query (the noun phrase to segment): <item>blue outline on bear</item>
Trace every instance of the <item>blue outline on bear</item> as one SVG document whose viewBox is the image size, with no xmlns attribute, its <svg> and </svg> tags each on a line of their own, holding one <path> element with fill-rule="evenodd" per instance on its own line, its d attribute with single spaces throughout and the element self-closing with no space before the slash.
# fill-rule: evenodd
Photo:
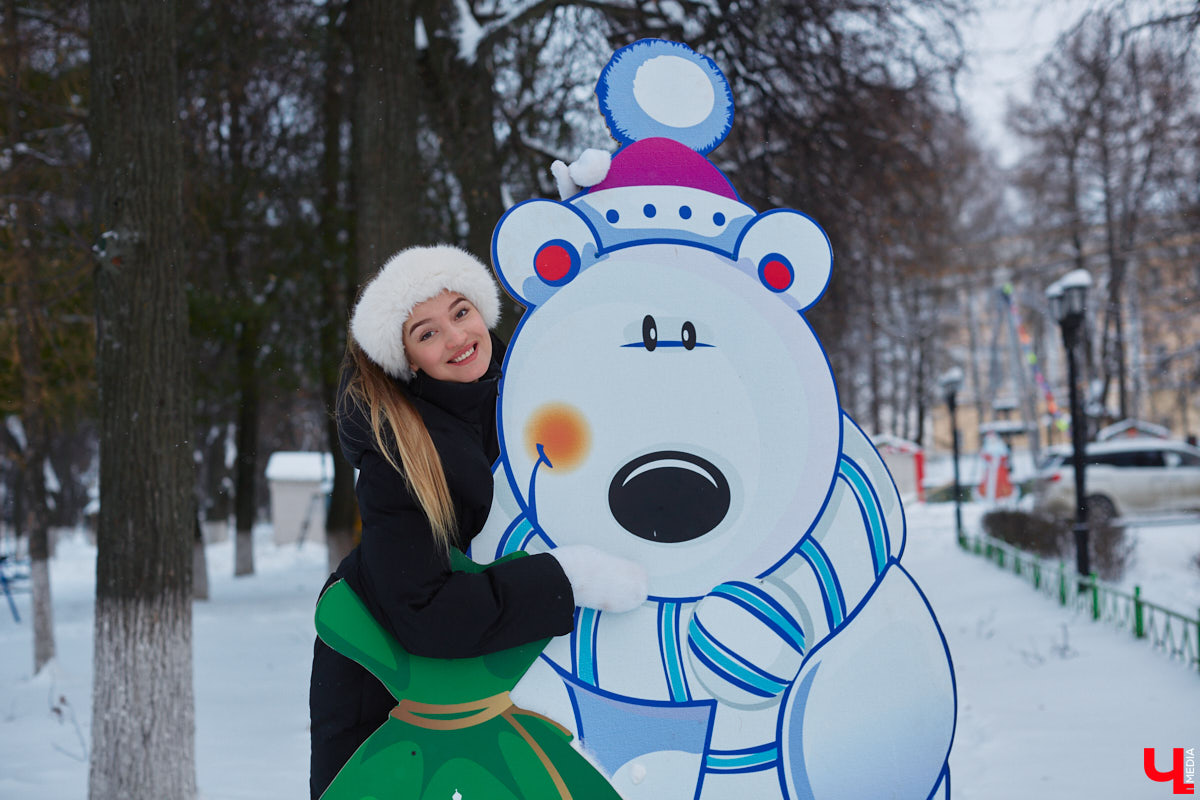
<svg viewBox="0 0 1200 800">
<path fill-rule="evenodd" d="M 611 131 L 622 144 L 603 180 L 562 202 L 537 199 L 516 205 L 501 218 L 493 238 L 493 262 L 506 289 L 528 307 L 506 353 L 499 417 L 501 448 L 492 513 L 471 554 L 482 562 L 519 549 L 540 553 L 563 544 L 587 543 L 643 564 L 650 575 L 651 599 L 627 615 L 578 608 L 575 632 L 554 640 L 514 693 L 518 703 L 566 723 L 626 800 L 642 798 L 949 798 L 948 758 L 957 712 L 955 680 L 945 639 L 922 592 L 900 562 L 907 530 L 896 486 L 870 440 L 841 409 L 828 358 L 803 315 L 827 289 L 832 267 L 831 242 L 814 220 L 790 208 L 755 212 L 704 154 L 721 142 L 733 121 L 730 90 L 715 63 L 678 43 L 644 39 L 615 53 L 596 90 Z M 551 243 L 561 263 L 540 264 L 536 256 Z M 681 97 L 700 108 L 678 108 Z"/>
</svg>

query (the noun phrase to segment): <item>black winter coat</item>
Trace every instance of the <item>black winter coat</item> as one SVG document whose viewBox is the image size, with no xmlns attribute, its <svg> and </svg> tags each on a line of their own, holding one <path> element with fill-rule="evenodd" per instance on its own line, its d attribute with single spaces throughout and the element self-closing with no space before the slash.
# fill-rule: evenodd
<svg viewBox="0 0 1200 800">
<path fill-rule="evenodd" d="M 338 416 L 340 443 L 348 460 L 359 469 L 356 490 L 362 522 L 362 542 L 343 560 L 325 586 L 344 578 L 374 616 L 411 654 L 451 659 L 476 656 L 571 631 L 575 599 L 558 561 L 547 553 L 514 560 L 476 574 L 452 573 L 444 553 L 439 552 L 426 517 L 402 478 L 378 452 L 366 414 L 352 407 Z M 466 384 L 437 381 L 419 373 L 407 384 L 396 382 L 406 392 L 423 419 L 440 456 L 454 504 L 461 550 L 481 530 L 490 510 L 493 487 L 491 467 L 499 453 L 495 427 L 495 405 L 500 371 L 496 362 L 479 382 Z M 358 664 L 316 640 L 310 691 L 311 745 L 310 791 L 317 799 L 360 744 L 382 724 L 396 702 L 381 683 Z"/>
</svg>

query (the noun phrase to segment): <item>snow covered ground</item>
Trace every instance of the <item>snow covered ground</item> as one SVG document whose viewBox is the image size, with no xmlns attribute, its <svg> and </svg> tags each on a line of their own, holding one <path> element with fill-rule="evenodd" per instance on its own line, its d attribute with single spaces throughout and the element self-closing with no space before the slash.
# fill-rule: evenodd
<svg viewBox="0 0 1200 800">
<path fill-rule="evenodd" d="M 1167 798 L 1172 788 L 1145 778 L 1141 758 L 1144 747 L 1159 747 L 1159 768 L 1167 768 L 1171 747 L 1200 747 L 1200 671 L 1182 666 L 1121 631 L 1076 615 L 1035 593 L 1018 578 L 956 548 L 952 505 L 911 505 L 906 565 L 923 587 L 942 624 L 954 661 L 959 703 L 958 727 L 951 757 L 953 797 L 959 800 Z M 212 600 L 195 605 L 195 673 L 198 783 L 204 800 L 306 797 L 308 768 L 307 691 L 315 594 L 325 578 L 325 552 L 317 544 L 274 546 L 267 527 L 256 536 L 256 576 L 234 579 L 229 541 L 208 548 Z M 28 594 L 17 595 L 21 624 L 0 604 L 0 800 L 77 800 L 86 797 L 95 551 L 79 536 L 62 542 L 51 565 L 58 655 L 54 665 L 33 678 Z M 1200 605 L 1200 573 L 1193 561 L 1200 549 L 1200 526 L 1138 530 L 1136 557 L 1125 582 L 1140 584 L 1147 597 L 1192 616 Z M 975 525 L 984 508 L 970 503 L 963 512 L 967 525 Z M 866 788 L 862 800 L 886 797 L 886 787 Z"/>
</svg>

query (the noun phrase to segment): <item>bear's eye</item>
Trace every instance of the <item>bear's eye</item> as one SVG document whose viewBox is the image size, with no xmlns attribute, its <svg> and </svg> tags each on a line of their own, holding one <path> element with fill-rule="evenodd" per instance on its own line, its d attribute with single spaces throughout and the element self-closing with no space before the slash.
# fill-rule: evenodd
<svg viewBox="0 0 1200 800">
<path fill-rule="evenodd" d="M 653 351 L 657 345 L 657 332 L 655 320 L 652 315 L 645 315 L 642 326 L 643 344 L 648 351 Z"/>
<path fill-rule="evenodd" d="M 686 350 L 692 350 L 696 344 L 696 331 L 694 325 L 689 321 L 684 321 L 681 332 L 681 341 Z"/>
</svg>

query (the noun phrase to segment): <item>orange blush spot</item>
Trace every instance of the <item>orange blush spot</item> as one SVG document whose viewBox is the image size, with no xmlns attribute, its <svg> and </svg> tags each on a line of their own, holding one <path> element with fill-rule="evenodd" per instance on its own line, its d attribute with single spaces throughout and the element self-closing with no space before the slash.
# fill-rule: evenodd
<svg viewBox="0 0 1200 800">
<path fill-rule="evenodd" d="M 531 458 L 538 459 L 537 445 L 541 444 L 554 471 L 567 471 L 579 466 L 585 458 L 590 445 L 590 429 L 582 413 L 572 406 L 562 403 L 550 403 L 540 407 L 531 415 L 525 427 L 525 442 Z"/>
</svg>

